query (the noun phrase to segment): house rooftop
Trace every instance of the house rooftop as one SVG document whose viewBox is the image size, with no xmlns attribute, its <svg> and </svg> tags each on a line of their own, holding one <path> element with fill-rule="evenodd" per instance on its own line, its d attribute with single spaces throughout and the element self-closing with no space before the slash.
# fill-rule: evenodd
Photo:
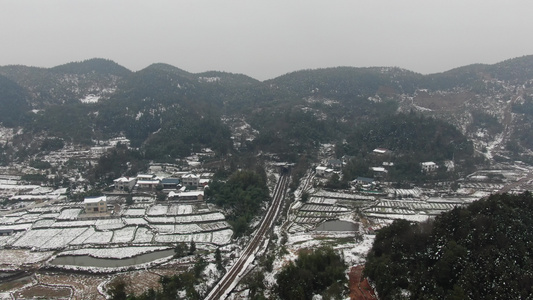
<svg viewBox="0 0 533 300">
<path fill-rule="evenodd" d="M 377 148 L 373 150 L 373 153 L 380 154 L 385 154 L 388 150 L 384 148 Z"/>
<path fill-rule="evenodd" d="M 180 183 L 180 179 L 176 178 L 165 178 L 161 180 L 161 184 L 165 185 L 166 184 L 178 184 Z"/>
<path fill-rule="evenodd" d="M 153 180 L 138 180 L 137 183 L 138 185 L 149 184 L 159 184 L 160 182 L 161 181 L 155 179 Z"/>
<path fill-rule="evenodd" d="M 156 177 L 155 175 L 151 174 L 138 174 L 137 177 L 139 179 L 151 179 Z"/>
<path fill-rule="evenodd" d="M 200 177 L 194 174 L 190 173 L 188 174 L 187 174 L 181 177 L 184 178 L 198 178 Z"/>
<path fill-rule="evenodd" d="M 84 198 L 84 203 L 97 203 L 101 201 L 106 201 L 107 199 L 107 197 L 105 196 L 101 196 L 97 197 L 88 197 Z"/>
<path fill-rule="evenodd" d="M 338 164 L 338 165 L 342 164 L 342 161 L 338 159 L 330 159 L 332 160 L 328 160 L 328 164 Z"/>
<path fill-rule="evenodd" d="M 192 191 L 184 192 L 185 191 L 177 192 L 178 193 L 171 191 L 168 195 L 169 198 L 176 197 L 184 197 L 204 195 L 204 192 L 195 190 L 196 191 Z"/>
<path fill-rule="evenodd" d="M 373 178 L 363 177 L 356 177 L 358 178 L 354 181 L 361 182 L 371 183 L 375 181 L 374 180 Z"/>
<path fill-rule="evenodd" d="M 119 178 L 114 180 L 114 182 L 130 182 L 136 180 L 136 178 L 132 177 L 121 177 Z"/>
</svg>

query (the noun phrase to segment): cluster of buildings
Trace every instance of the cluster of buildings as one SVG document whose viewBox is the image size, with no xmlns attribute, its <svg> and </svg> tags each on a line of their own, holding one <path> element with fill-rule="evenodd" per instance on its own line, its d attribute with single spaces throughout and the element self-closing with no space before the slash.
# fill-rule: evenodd
<svg viewBox="0 0 533 300">
<path fill-rule="evenodd" d="M 177 172 L 176 177 L 161 178 L 154 174 L 139 174 L 135 177 L 121 177 L 114 180 L 114 193 L 118 192 L 135 193 L 142 193 L 159 192 L 166 194 L 166 200 L 170 203 L 192 203 L 203 202 L 204 198 L 204 190 L 208 185 L 213 174 L 209 173 L 196 174 L 190 173 L 181 173 Z M 97 197 L 86 197 L 84 200 L 84 206 L 86 214 L 100 214 L 109 212 L 109 203 L 107 195 Z"/>
<path fill-rule="evenodd" d="M 200 175 L 189 173 L 184 173 L 182 174 L 177 174 L 177 177 L 165 178 L 160 178 L 153 174 L 140 174 L 135 177 L 122 177 L 114 180 L 114 189 L 118 191 L 132 192 L 133 191 L 147 191 L 155 189 L 159 186 L 164 190 L 178 190 L 183 189 L 183 191 L 187 189 L 190 190 L 202 189 L 207 186 L 213 173 L 204 173 Z"/>
<path fill-rule="evenodd" d="M 367 186 L 374 185 L 376 181 L 383 181 L 387 176 L 389 169 L 394 166 L 394 162 L 391 161 L 392 153 L 390 150 L 383 148 L 377 148 L 372 151 L 372 160 L 375 166 L 369 168 L 372 172 L 373 178 L 359 177 L 351 183 L 355 185 L 363 185 Z M 342 159 L 330 159 L 324 164 L 320 165 L 315 168 L 315 173 L 319 176 L 324 177 L 328 177 L 335 173 L 337 174 L 341 174 L 343 165 L 347 164 L 353 157 L 347 156 L 343 156 Z M 421 172 L 425 174 L 431 174 L 437 171 L 438 166 L 434 161 L 420 162 Z M 450 169 L 449 163 L 446 161 L 446 168 Z"/>
</svg>

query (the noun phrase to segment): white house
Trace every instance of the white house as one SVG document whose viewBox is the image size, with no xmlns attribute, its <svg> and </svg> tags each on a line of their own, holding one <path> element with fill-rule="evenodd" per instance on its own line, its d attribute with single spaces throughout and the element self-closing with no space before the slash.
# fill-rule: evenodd
<svg viewBox="0 0 533 300">
<path fill-rule="evenodd" d="M 153 189 L 157 187 L 160 183 L 160 180 L 158 179 L 147 179 L 145 180 L 137 180 L 136 187 L 139 189 Z"/>
<path fill-rule="evenodd" d="M 194 174 L 193 174 L 190 173 L 183 176 L 182 175 L 181 182 L 183 186 L 193 186 L 198 187 L 200 183 L 200 177 Z"/>
<path fill-rule="evenodd" d="M 316 174 L 320 176 L 324 176 L 327 169 L 327 167 L 323 166 L 317 166 L 315 169 Z"/>
<path fill-rule="evenodd" d="M 427 161 L 429 162 L 422 162 L 421 165 L 421 169 L 423 173 L 430 173 L 436 171 L 436 170 L 438 167 L 436 163 L 431 161 Z"/>
<path fill-rule="evenodd" d="M 377 148 L 373 150 L 374 155 L 375 154 L 382 155 L 387 153 L 388 151 L 387 149 L 383 148 Z"/>
<path fill-rule="evenodd" d="M 152 180 L 156 178 L 156 175 L 152 174 L 138 174 L 137 176 L 137 180 Z"/>
<path fill-rule="evenodd" d="M 114 186 L 116 190 L 125 191 L 131 191 L 134 187 L 136 183 L 136 178 L 132 177 L 121 177 L 119 178 L 114 180 Z"/>
<path fill-rule="evenodd" d="M 87 213 L 102 213 L 107 212 L 107 197 L 105 196 L 101 196 L 99 197 L 88 197 L 84 199 L 85 211 Z"/>
</svg>

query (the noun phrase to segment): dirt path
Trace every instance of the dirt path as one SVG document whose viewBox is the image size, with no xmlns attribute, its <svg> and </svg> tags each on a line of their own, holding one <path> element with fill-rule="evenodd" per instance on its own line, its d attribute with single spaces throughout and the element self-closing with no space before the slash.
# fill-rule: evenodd
<svg viewBox="0 0 533 300">
<path fill-rule="evenodd" d="M 352 300 L 359 300 L 378 299 L 373 289 L 369 284 L 367 279 L 363 277 L 362 273 L 364 269 L 364 265 L 357 265 L 359 266 L 352 267 L 349 274 L 350 298 Z"/>
</svg>

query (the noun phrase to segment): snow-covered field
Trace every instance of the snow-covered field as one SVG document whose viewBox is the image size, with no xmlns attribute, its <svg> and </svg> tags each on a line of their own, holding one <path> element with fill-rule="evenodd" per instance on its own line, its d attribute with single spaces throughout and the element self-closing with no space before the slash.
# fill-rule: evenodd
<svg viewBox="0 0 533 300">
<path fill-rule="evenodd" d="M 233 233 L 223 214 L 209 210 L 205 204 L 201 207 L 194 205 L 142 205 L 138 204 L 123 211 L 120 216 L 114 217 L 84 219 L 83 208 L 74 206 L 62 205 L 36 207 L 25 211 L 19 211 L 0 217 L 0 229 L 12 230 L 12 234 L 7 236 L 0 236 L 0 249 L 8 247 L 22 251 L 28 249 L 40 251 L 53 250 L 60 250 L 59 255 L 74 254 L 86 254 L 98 257 L 119 257 L 134 256 L 138 253 L 153 251 L 158 249 L 173 246 L 178 242 L 189 242 L 193 240 L 198 243 L 204 243 L 216 245 L 225 245 L 230 243 Z M 123 254 L 102 254 L 122 251 L 127 244 L 129 250 Z"/>
<path fill-rule="evenodd" d="M 169 249 L 169 247 L 161 246 L 142 246 L 138 247 L 125 247 L 103 248 L 92 248 L 64 251 L 61 254 L 62 256 L 67 255 L 86 255 L 97 258 L 109 258 L 120 259 L 132 257 L 142 254 L 156 251 Z"/>
</svg>

